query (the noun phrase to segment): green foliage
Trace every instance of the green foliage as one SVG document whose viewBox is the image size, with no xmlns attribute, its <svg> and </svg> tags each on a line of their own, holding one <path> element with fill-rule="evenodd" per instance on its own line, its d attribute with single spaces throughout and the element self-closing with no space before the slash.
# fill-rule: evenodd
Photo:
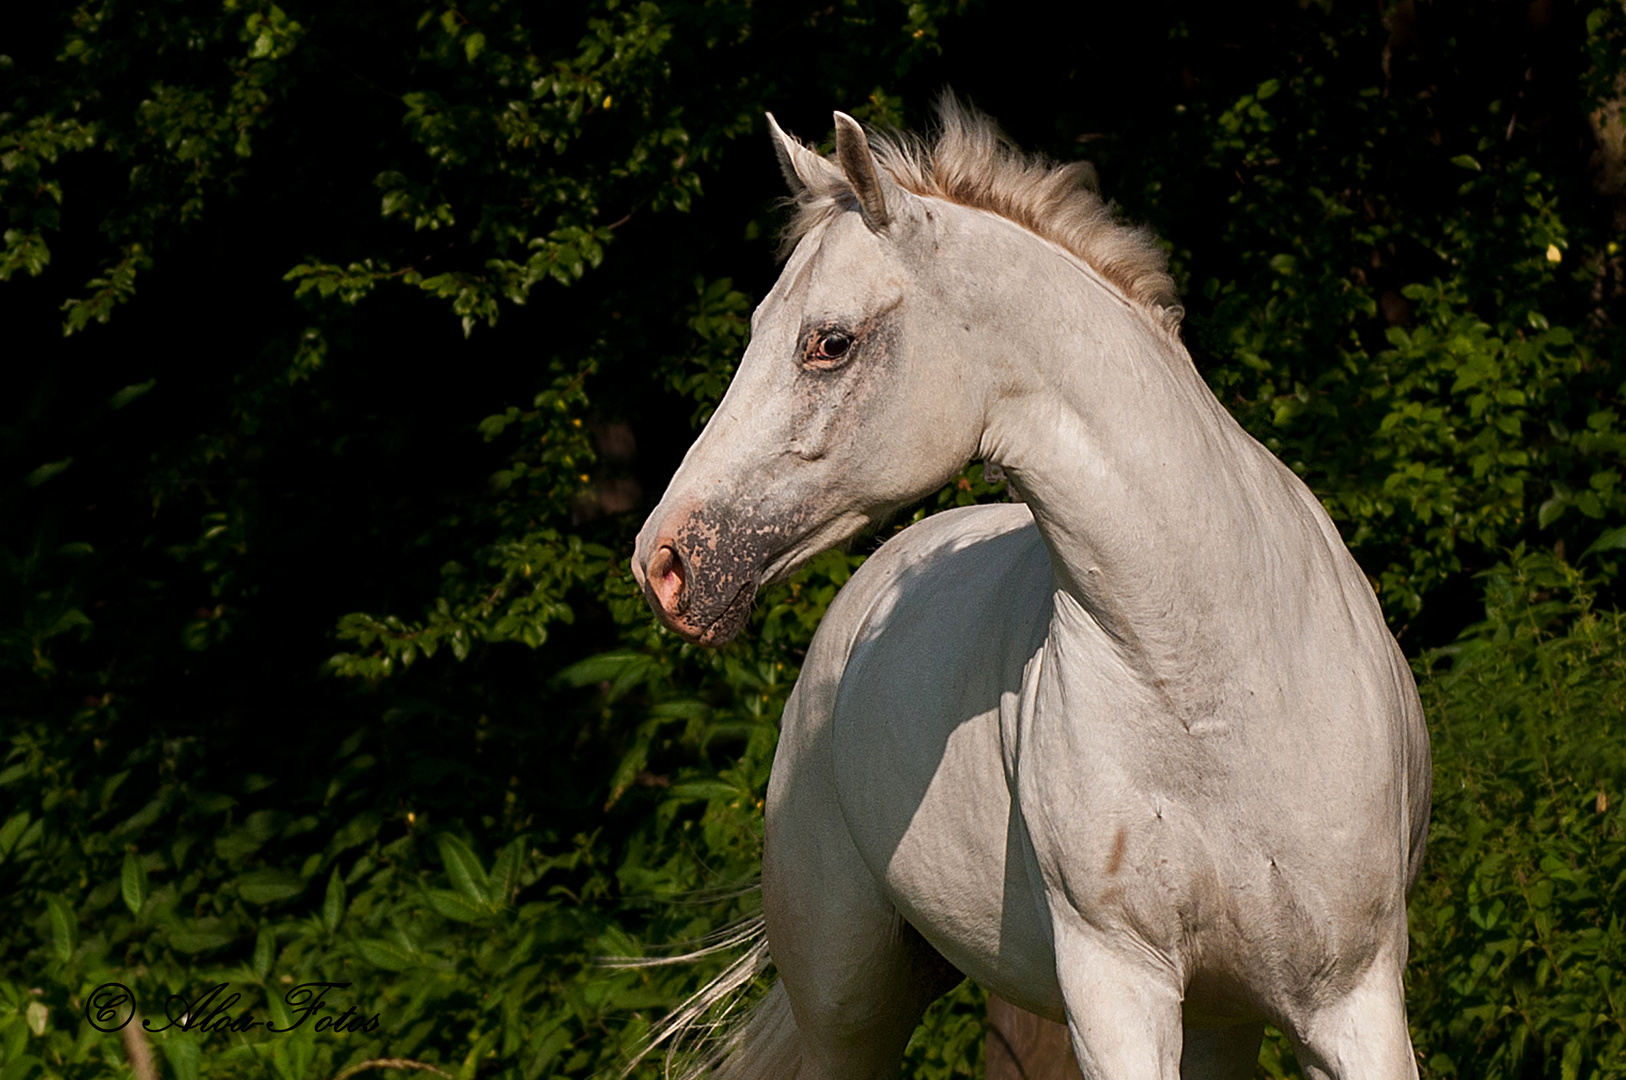
<svg viewBox="0 0 1626 1080">
<path fill-rule="evenodd" d="M 1579 571 L 1545 554 L 1518 550 L 1487 578 L 1487 619 L 1456 644 L 1418 660 L 1435 751 L 1435 796 L 1429 860 L 1412 905 L 1413 953 L 1409 999 L 1419 1047 L 1433 1076 L 1518 1077 L 1626 1076 L 1620 973 L 1626 969 L 1626 834 L 1620 811 L 1626 792 L 1626 761 L 1618 751 L 1626 734 L 1626 620 L 1620 611 L 1595 611 L 1593 590 Z"/>
<path fill-rule="evenodd" d="M 0 1078 L 125 1076 L 122 1045 L 83 1019 L 95 986 L 120 980 L 162 1027 L 165 998 L 227 983 L 251 1017 L 290 1027 L 303 981 L 350 982 L 326 998 L 380 1023 L 370 1030 L 158 1032 L 157 1061 L 172 1076 L 320 1078 L 382 1058 L 407 1058 L 465 1078 L 610 1075 L 663 1013 L 728 962 L 618 969 L 600 961 L 707 943 L 755 912 L 762 804 L 781 711 L 817 622 L 869 548 L 829 553 L 762 598 L 741 641 L 714 653 L 683 645 L 655 626 L 624 564 L 637 523 L 725 389 L 767 286 L 778 179 L 761 137 L 763 108 L 816 141 L 834 104 L 874 123 L 923 122 L 927 100 L 950 80 L 1037 150 L 1096 160 L 1109 193 L 1171 240 L 1194 358 L 1227 406 L 1318 491 L 1370 575 L 1418 667 L 1439 755 L 1433 850 L 1414 904 L 1410 1004 L 1426 1076 L 1621 1076 L 1621 655 L 1623 388 L 1621 198 L 1574 148 L 1597 144 L 1587 118 L 1619 96 L 1626 17 L 1619 5 L 1484 4 L 1442 21 L 1431 6 L 1187 6 L 1077 11 L 1041 38 L 994 4 L 775 4 L 610 1 L 540 7 L 504 0 L 437 6 L 99 1 L 15 15 L 0 69 L 0 293 L 16 356 L 0 398 L 0 775 Z M 908 1048 L 907 1075 L 937 1079 L 981 1070 L 981 990 L 966 984 L 935 1005 Z M 1001 479 L 976 465 L 885 531 L 946 507 L 1007 497 Z M 1275 1038 L 1260 1056 L 1263 1075 L 1293 1075 L 1291 1053 Z"/>
<path fill-rule="evenodd" d="M 1501 98 L 1495 75 L 1450 84 L 1439 65 L 1445 55 L 1470 66 L 1471 31 L 1456 28 L 1429 40 L 1419 13 L 1403 5 L 1389 13 L 1388 42 L 1374 41 L 1373 23 L 1329 23 L 1316 40 L 1303 33 L 1299 69 L 1265 81 L 1223 108 L 1203 101 L 1180 110 L 1207 148 L 1205 176 L 1230 193 L 1221 235 L 1231 262 L 1200 286 L 1214 308 L 1196 319 L 1197 336 L 1220 360 L 1210 379 L 1247 425 L 1316 489 L 1371 574 L 1392 617 L 1407 621 L 1445 580 L 1486 566 L 1520 537 L 1577 542 L 1593 531 L 1587 521 L 1619 516 L 1621 376 L 1605 352 L 1619 348 L 1614 336 L 1598 336 L 1621 252 L 1610 228 L 1588 231 L 1562 204 L 1578 196 L 1572 175 L 1553 171 L 1531 140 L 1517 138 L 1526 97 Z M 1347 54 L 1383 44 L 1381 83 L 1337 82 Z M 1618 31 L 1619 12 L 1600 7 L 1588 24 L 1594 43 Z M 1599 49 L 1596 62 L 1618 73 L 1622 60 Z"/>
</svg>

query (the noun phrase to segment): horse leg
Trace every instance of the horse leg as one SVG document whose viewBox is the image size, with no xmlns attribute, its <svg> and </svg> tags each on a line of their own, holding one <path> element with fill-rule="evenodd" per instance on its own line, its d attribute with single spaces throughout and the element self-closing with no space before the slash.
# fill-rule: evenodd
<svg viewBox="0 0 1626 1080">
<path fill-rule="evenodd" d="M 774 829 L 765 848 L 763 883 L 765 924 L 779 979 L 728 1042 L 708 1080 L 892 1080 L 897 1074 L 902 1054 L 926 1007 L 962 979 L 882 898 L 853 852 L 850 860 L 843 857 L 844 824 L 840 836 L 826 835 L 825 844 L 791 855 L 781 847 L 786 830 Z M 700 1080 L 700 1072 L 686 1072 L 682 1080 Z M 855 877 L 824 877 L 845 872 Z"/>
<path fill-rule="evenodd" d="M 987 1003 L 987 1032 L 985 1048 L 985 1080 L 1081 1080 L 1066 1026 L 1028 1012 L 990 992 Z"/>
<path fill-rule="evenodd" d="M 1298 1060 L 1309 1080 L 1416 1080 L 1418 1071 L 1407 1025 L 1402 983 L 1402 965 L 1385 953 L 1372 964 L 1350 992 L 1341 999 L 1313 1013 L 1293 1034 Z"/>
<path fill-rule="evenodd" d="M 777 814 L 765 845 L 763 891 L 769 945 L 801 1042 L 802 1065 L 797 1080 L 877 1080 L 896 1077 L 903 1051 L 927 1006 L 962 979 L 886 901 L 853 847 L 840 816 L 823 824 L 796 820 L 796 815 Z"/>
<path fill-rule="evenodd" d="M 1181 1080 L 1251 1080 L 1255 1075 L 1264 1025 L 1259 1023 L 1223 1028 L 1185 1028 L 1180 1070 Z"/>
<path fill-rule="evenodd" d="M 1071 1038 L 1082 1073 L 1089 1080 L 1178 1080 L 1181 1075 L 1182 1035 L 1181 990 L 1171 971 L 1160 967 L 1148 956 L 1136 955 L 1130 947 L 1105 940 L 1097 931 L 1056 919 L 1056 948 L 1058 971 Z"/>
<path fill-rule="evenodd" d="M 927 1005 L 963 979 L 889 903 L 851 838 L 835 788 L 830 736 L 835 679 L 820 679 L 818 642 L 786 707 L 767 799 L 762 881 L 764 919 L 770 951 L 799 1042 L 797 1080 L 875 1080 L 895 1078 L 903 1052 Z"/>
</svg>

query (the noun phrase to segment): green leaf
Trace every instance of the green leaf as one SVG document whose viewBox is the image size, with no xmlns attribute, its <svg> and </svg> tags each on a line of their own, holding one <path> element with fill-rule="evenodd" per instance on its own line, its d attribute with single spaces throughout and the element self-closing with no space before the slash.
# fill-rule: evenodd
<svg viewBox="0 0 1626 1080">
<path fill-rule="evenodd" d="M 551 680 L 555 685 L 577 688 L 597 683 L 615 681 L 630 670 L 641 670 L 652 662 L 647 655 L 629 650 L 614 650 L 589 657 L 559 671 Z"/>
<path fill-rule="evenodd" d="M 235 941 L 238 935 L 236 926 L 228 920 L 210 917 L 186 922 L 171 928 L 168 935 L 170 946 L 184 953 L 202 953 L 225 947 Z"/>
<path fill-rule="evenodd" d="M 1581 558 L 1600 552 L 1626 549 L 1626 525 L 1604 531 L 1582 554 Z"/>
<path fill-rule="evenodd" d="M 415 966 L 417 962 L 411 954 L 395 943 L 379 939 L 369 939 L 356 942 L 356 949 L 360 956 L 369 963 L 384 970 L 399 972 L 404 972 Z"/>
<path fill-rule="evenodd" d="M 14 815 L 5 821 L 4 825 L 0 825 L 0 862 L 6 857 L 16 845 L 18 840 L 29 825 L 31 815 L 25 811 Z"/>
<path fill-rule="evenodd" d="M 1482 167 L 1478 161 L 1470 155 L 1466 154 L 1460 154 L 1450 159 L 1452 164 L 1462 168 L 1477 172 L 1482 171 Z"/>
<path fill-rule="evenodd" d="M 336 832 L 330 843 L 330 851 L 341 852 L 351 847 L 368 842 L 377 834 L 382 822 L 382 817 L 377 810 L 367 810 L 358 814 Z"/>
<path fill-rule="evenodd" d="M 670 797 L 677 800 L 709 800 L 739 796 L 741 792 L 737 786 L 720 780 L 707 779 L 691 781 L 674 785 L 670 788 Z"/>
<path fill-rule="evenodd" d="M 251 967 L 257 979 L 263 982 L 269 974 L 276 955 L 276 933 L 269 925 L 261 927 L 257 935 L 255 947 L 251 962 Z"/>
<path fill-rule="evenodd" d="M 490 884 L 487 874 L 476 855 L 457 837 L 449 833 L 443 833 L 436 839 L 441 857 L 453 884 L 465 897 L 487 909 L 493 908 Z"/>
<path fill-rule="evenodd" d="M 59 615 L 43 632 L 42 637 L 48 638 L 57 636 L 77 627 L 88 627 L 93 625 L 92 621 L 77 608 L 68 608 Z"/>
<path fill-rule="evenodd" d="M 70 457 L 59 461 L 43 464 L 31 471 L 24 479 L 25 485 L 31 488 L 38 487 L 70 467 L 74 459 Z"/>
<path fill-rule="evenodd" d="M 32 1055 L 22 1054 L 7 1061 L 4 1067 L 0 1069 L 0 1080 L 25 1080 L 35 1068 L 43 1066 L 44 1062 L 39 1058 Z"/>
<path fill-rule="evenodd" d="M 271 1040 L 272 1061 L 281 1080 L 315 1080 L 311 1068 L 315 1055 L 316 1029 L 311 1021 L 299 1026 L 291 1035 Z"/>
<path fill-rule="evenodd" d="M 494 900 L 505 905 L 511 902 L 519 886 L 519 876 L 523 865 L 526 848 L 526 838 L 520 837 L 512 841 L 500 852 L 491 872 L 491 887 Z"/>
<path fill-rule="evenodd" d="M 133 852 L 127 852 L 124 859 L 121 878 L 122 894 L 123 900 L 132 914 L 139 915 L 146 901 L 149 890 L 149 884 L 143 861 Z"/>
<path fill-rule="evenodd" d="M 606 810 L 614 806 L 630 787 L 647 763 L 650 746 L 656 730 L 656 724 L 646 722 L 639 730 L 630 748 L 622 757 L 610 779 L 606 803 Z"/>
<path fill-rule="evenodd" d="M 110 409 L 119 410 L 151 391 L 156 385 L 156 379 L 151 379 L 146 382 L 127 386 L 113 394 L 106 403 Z"/>
<path fill-rule="evenodd" d="M 65 899 L 55 894 L 46 896 L 51 933 L 52 944 L 58 957 L 65 962 L 71 959 L 77 947 L 79 939 L 79 926 L 77 916 L 72 907 Z"/>
<path fill-rule="evenodd" d="M 197 1035 L 192 1032 L 171 1032 L 160 1044 L 163 1053 L 175 1075 L 176 1080 L 198 1080 L 200 1073 L 201 1050 Z"/>
<path fill-rule="evenodd" d="M 307 882 L 296 874 L 282 870 L 268 869 L 246 874 L 236 879 L 239 895 L 249 902 L 264 905 L 292 898 L 303 892 Z"/>
<path fill-rule="evenodd" d="M 569 1020 L 569 1013 L 556 1017 L 545 1023 L 533 1033 L 527 1046 L 521 1074 L 523 1080 L 537 1080 L 553 1060 L 570 1042 L 571 1032 L 564 1024 Z"/>
<path fill-rule="evenodd" d="M 430 906 L 438 913 L 447 918 L 460 922 L 471 923 L 489 917 L 492 913 L 488 907 L 475 903 L 460 893 L 447 890 L 428 890 L 427 895 Z"/>
<path fill-rule="evenodd" d="M 346 908 L 346 888 L 338 867 L 334 865 L 325 894 L 322 910 L 323 924 L 329 933 L 334 932 L 342 919 Z"/>
<path fill-rule="evenodd" d="M 1573 1039 L 1565 1046 L 1562 1056 L 1560 1067 L 1560 1074 L 1561 1080 L 1578 1080 L 1583 1061 L 1586 1046 L 1578 1039 Z"/>
</svg>

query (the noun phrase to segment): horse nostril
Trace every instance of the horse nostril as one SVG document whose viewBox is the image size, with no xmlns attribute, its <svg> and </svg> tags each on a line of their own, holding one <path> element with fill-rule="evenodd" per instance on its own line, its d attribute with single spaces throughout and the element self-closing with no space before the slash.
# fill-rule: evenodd
<svg viewBox="0 0 1626 1080">
<path fill-rule="evenodd" d="M 673 546 L 667 545 L 661 547 L 650 561 L 647 570 L 648 587 L 652 590 L 661 608 L 668 616 L 675 617 L 682 614 L 687 605 L 686 576 L 683 562 Z"/>
</svg>

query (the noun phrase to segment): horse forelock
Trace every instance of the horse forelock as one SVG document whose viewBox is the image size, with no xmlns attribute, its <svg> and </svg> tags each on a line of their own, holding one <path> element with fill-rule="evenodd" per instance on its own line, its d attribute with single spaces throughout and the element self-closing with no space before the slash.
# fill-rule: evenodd
<svg viewBox="0 0 1626 1080">
<path fill-rule="evenodd" d="M 881 168 L 894 183 L 913 194 L 940 199 L 1000 216 L 1069 251 L 1148 312 L 1171 333 L 1177 330 L 1183 315 L 1164 251 L 1149 228 L 1120 224 L 1098 190 L 1095 169 L 1087 162 L 1055 163 L 1041 156 L 1024 154 L 1003 134 L 992 119 L 946 94 L 937 105 L 938 126 L 930 141 L 908 132 L 869 132 L 870 145 Z M 784 252 L 836 214 L 855 205 L 853 194 L 834 169 L 828 181 L 807 186 L 791 201 L 795 211 L 783 234 Z"/>
</svg>

